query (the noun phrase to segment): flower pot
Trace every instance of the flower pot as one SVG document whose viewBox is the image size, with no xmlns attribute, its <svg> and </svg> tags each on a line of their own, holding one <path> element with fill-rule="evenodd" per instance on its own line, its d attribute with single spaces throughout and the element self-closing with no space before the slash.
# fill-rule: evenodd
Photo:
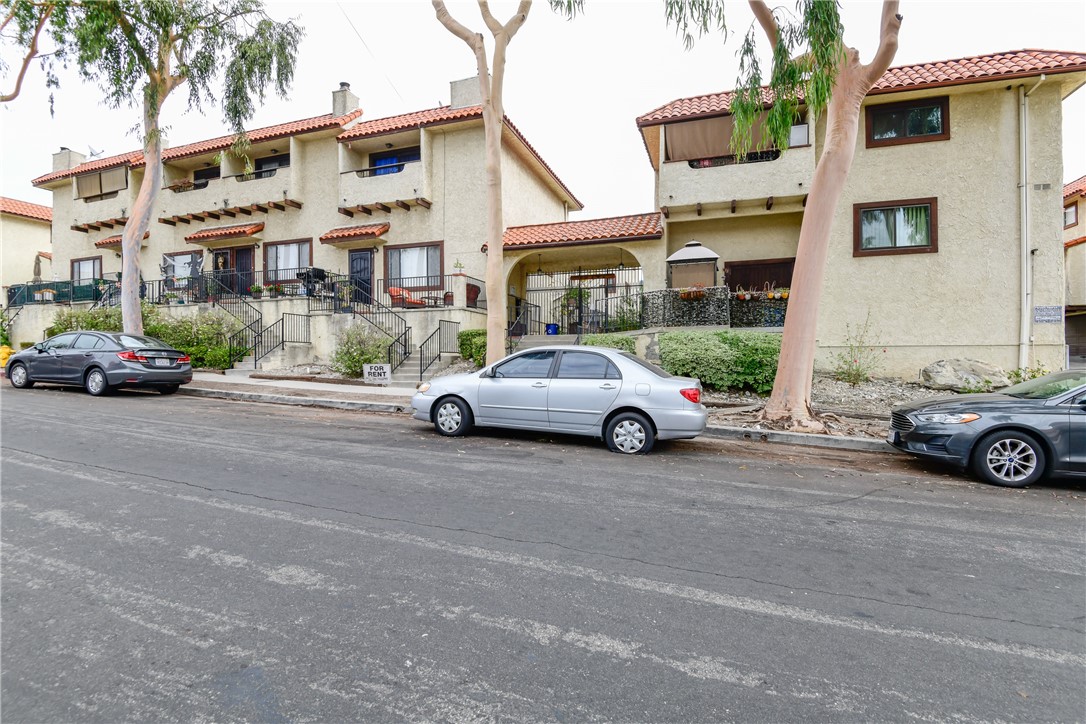
<svg viewBox="0 0 1086 724">
<path fill-rule="evenodd" d="M 263 293 L 254 291 L 255 292 L 251 292 L 252 298 L 253 299 L 260 299 Z"/>
</svg>

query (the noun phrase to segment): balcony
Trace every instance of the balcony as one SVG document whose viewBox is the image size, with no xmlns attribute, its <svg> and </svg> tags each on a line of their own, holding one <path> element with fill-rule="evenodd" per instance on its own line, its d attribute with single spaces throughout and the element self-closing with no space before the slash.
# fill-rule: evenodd
<svg viewBox="0 0 1086 724">
<path fill-rule="evenodd" d="M 264 204 L 291 196 L 291 176 L 289 166 L 257 172 L 189 183 L 181 182 L 165 187 L 159 195 L 161 216 L 169 217 L 228 207 L 247 206 L 253 204 Z"/>
<path fill-rule="evenodd" d="M 815 153 L 812 144 L 783 150 L 773 149 L 751 153 L 742 159 L 727 155 L 712 158 L 662 163 L 659 174 L 659 201 L 661 206 L 680 207 L 703 203 L 750 200 L 805 195 L 810 186 L 815 168 Z"/>
<path fill-rule="evenodd" d="M 387 205 L 400 201 L 405 202 L 412 202 L 416 199 L 429 197 L 429 186 L 428 179 L 424 178 L 424 168 L 422 162 L 414 161 L 371 168 L 347 171 L 340 174 L 340 198 L 345 200 L 345 205 L 349 207 Z"/>
</svg>

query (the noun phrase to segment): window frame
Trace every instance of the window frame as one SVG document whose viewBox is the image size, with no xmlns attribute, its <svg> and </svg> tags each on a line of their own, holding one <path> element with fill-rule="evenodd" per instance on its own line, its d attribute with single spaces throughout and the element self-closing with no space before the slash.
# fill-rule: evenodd
<svg viewBox="0 0 1086 724">
<path fill-rule="evenodd" d="M 83 283 L 92 282 L 97 279 L 101 279 L 103 274 L 102 267 L 102 254 L 97 256 L 74 258 L 70 260 L 70 272 L 69 279 L 74 283 Z M 97 276 L 93 276 L 88 278 L 81 278 L 77 279 L 74 272 L 76 264 L 86 261 L 96 262 L 97 270 Z"/>
<path fill-rule="evenodd" d="M 1064 206 L 1064 229 L 1071 228 L 1079 224 L 1078 201 L 1076 200 L 1072 203 Z M 1073 210 L 1073 220 L 1069 223 L 1066 221 L 1068 208 Z"/>
<path fill-rule="evenodd" d="M 311 268 L 313 264 L 313 243 L 312 238 L 300 238 L 271 242 L 265 242 L 262 246 L 263 277 L 266 283 L 270 282 L 281 283 L 285 281 L 297 282 L 297 270 Z M 295 274 L 285 278 L 279 276 L 280 268 L 271 269 L 268 263 L 270 251 L 278 247 L 287 245 L 306 245 L 308 249 L 307 256 L 309 262 L 305 265 L 294 269 Z"/>
<path fill-rule="evenodd" d="M 938 202 L 937 197 L 920 198 L 861 203 L 853 204 L 853 257 L 859 257 L 925 253 L 938 253 Z M 929 224 L 929 238 L 930 244 L 926 246 L 917 246 L 887 247 L 872 249 L 862 249 L 862 214 L 863 210 L 880 209 L 894 209 L 903 207 L 928 205 L 930 209 Z"/>
<path fill-rule="evenodd" d="M 383 257 L 385 284 L 385 292 L 389 286 L 396 286 L 413 291 L 428 291 L 444 289 L 444 240 L 391 246 L 385 246 Z M 433 285 L 405 285 L 401 283 L 392 284 L 392 279 L 412 279 L 420 277 L 391 276 L 391 270 L 390 255 L 395 252 L 422 247 L 438 247 L 438 268 L 434 274 L 429 269 L 424 276 L 427 280 L 436 279 L 437 283 Z"/>
<path fill-rule="evenodd" d="M 891 103 L 865 106 L 864 112 L 865 118 L 865 140 L 867 148 L 875 148 L 891 146 L 949 140 L 951 138 L 950 125 L 949 96 L 938 96 Z M 876 113 L 887 112 L 923 107 L 937 104 L 941 107 L 942 133 L 900 138 L 876 140 L 873 136 L 874 117 Z"/>
</svg>

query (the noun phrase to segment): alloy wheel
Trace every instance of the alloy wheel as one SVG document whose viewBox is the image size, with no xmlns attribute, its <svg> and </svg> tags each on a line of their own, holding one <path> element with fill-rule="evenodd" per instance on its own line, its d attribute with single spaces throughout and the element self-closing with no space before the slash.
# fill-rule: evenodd
<svg viewBox="0 0 1086 724">
<path fill-rule="evenodd" d="M 14 366 L 11 371 L 11 382 L 14 387 L 19 388 L 23 387 L 27 381 L 27 373 L 25 367 L 20 364 Z"/>
<path fill-rule="evenodd" d="M 1034 448 L 1027 443 L 1019 439 L 1010 438 L 997 441 L 987 450 L 986 461 L 988 468 L 994 476 L 1007 483 L 1016 483 L 1024 480 L 1034 473 L 1037 467 L 1037 457 Z"/>
</svg>

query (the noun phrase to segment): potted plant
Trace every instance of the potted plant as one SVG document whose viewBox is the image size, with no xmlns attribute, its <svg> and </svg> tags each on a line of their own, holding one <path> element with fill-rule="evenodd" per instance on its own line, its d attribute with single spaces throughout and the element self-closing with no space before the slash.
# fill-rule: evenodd
<svg viewBox="0 0 1086 724">
<path fill-rule="evenodd" d="M 349 285 L 344 285 L 339 287 L 336 294 L 339 308 L 342 311 L 347 312 L 351 311 L 351 289 Z"/>
<path fill-rule="evenodd" d="M 590 290 L 578 287 L 573 287 L 566 290 L 562 298 L 568 309 L 577 309 L 583 302 L 587 302 L 590 295 Z"/>
<path fill-rule="evenodd" d="M 178 299 L 178 295 L 173 292 L 167 292 L 163 295 L 163 299 L 166 304 L 172 303 Z"/>
<path fill-rule="evenodd" d="M 270 298 L 275 298 L 281 295 L 283 291 L 283 284 L 276 283 L 265 286 Z"/>
<path fill-rule="evenodd" d="M 249 287 L 249 290 L 253 299 L 260 299 L 264 288 L 261 284 L 254 284 Z"/>
<path fill-rule="evenodd" d="M 686 300 L 702 299 L 705 295 L 705 288 L 704 284 L 699 283 L 695 283 L 687 287 L 680 290 L 680 298 Z"/>
</svg>

